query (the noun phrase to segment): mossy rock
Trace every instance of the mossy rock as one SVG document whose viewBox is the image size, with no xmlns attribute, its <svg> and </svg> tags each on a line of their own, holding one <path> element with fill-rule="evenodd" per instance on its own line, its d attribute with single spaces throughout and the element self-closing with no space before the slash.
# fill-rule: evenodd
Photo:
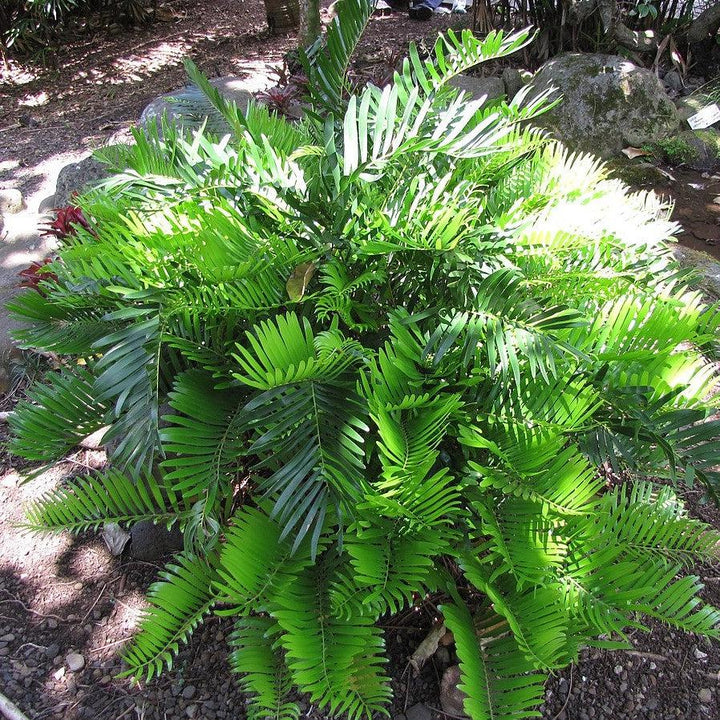
<svg viewBox="0 0 720 720">
<path fill-rule="evenodd" d="M 651 72 L 636 66 L 624 58 L 612 55 L 571 53 L 558 56 L 547 63 L 538 71 L 530 84 L 532 96 L 552 88 L 555 96 L 562 96 L 563 102 L 540 117 L 537 122 L 571 148 L 592 152 L 605 158 L 619 155 L 625 146 L 639 146 L 676 134 L 680 124 L 678 112 L 657 77 Z"/>
<path fill-rule="evenodd" d="M 608 160 L 608 167 L 612 176 L 616 177 L 631 187 L 641 189 L 645 189 L 661 187 L 669 184 L 669 178 L 657 166 L 650 162 L 646 162 L 637 160 L 629 160 L 624 155 Z"/>
<path fill-rule="evenodd" d="M 695 170 L 711 172 L 720 170 L 720 133 L 712 128 L 701 130 L 686 130 L 670 138 L 657 142 L 654 146 L 658 154 L 666 161 L 672 165 L 685 165 Z"/>
<path fill-rule="evenodd" d="M 679 117 L 683 121 L 687 121 L 687 119 L 701 110 L 708 104 L 707 98 L 689 95 L 679 99 L 675 102 Z"/>
</svg>

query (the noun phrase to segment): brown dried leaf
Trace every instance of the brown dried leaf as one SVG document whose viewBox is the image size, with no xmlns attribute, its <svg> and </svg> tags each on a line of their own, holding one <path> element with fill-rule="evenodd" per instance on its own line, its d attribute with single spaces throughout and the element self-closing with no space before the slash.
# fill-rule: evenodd
<svg viewBox="0 0 720 720">
<path fill-rule="evenodd" d="M 632 159 L 643 156 L 647 156 L 651 154 L 649 151 L 644 150 L 640 148 L 631 147 L 627 147 L 622 150 L 623 154 L 624 154 L 630 159 Z"/>
</svg>

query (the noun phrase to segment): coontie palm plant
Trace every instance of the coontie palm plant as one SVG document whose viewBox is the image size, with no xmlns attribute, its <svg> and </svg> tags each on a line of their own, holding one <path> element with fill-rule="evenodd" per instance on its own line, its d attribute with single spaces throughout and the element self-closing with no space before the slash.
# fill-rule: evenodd
<svg viewBox="0 0 720 720">
<path fill-rule="evenodd" d="M 446 35 L 423 60 L 414 48 L 389 87 L 347 88 L 345 69 L 371 9 L 365 0 L 343 0 L 324 46 L 304 55 L 312 103 L 301 123 L 293 124 L 252 103 L 244 113 L 220 98 L 191 64 L 189 73 L 215 107 L 226 133 L 136 132 L 134 145 L 104 153 L 118 174 L 80 200 L 87 223 L 66 236 L 45 280 L 12 304 L 27 326 L 18 336 L 23 345 L 57 353 L 64 361 L 14 414 L 14 452 L 50 464 L 87 434 L 106 426 L 112 468 L 54 490 L 28 510 L 30 528 L 81 531 L 109 522 L 180 524 L 186 542 L 149 593 L 149 609 L 126 656 L 128 674 L 149 678 L 161 672 L 208 612 L 235 617 L 231 662 L 259 717 L 297 717 L 290 691 L 295 685 L 328 710 L 355 718 L 384 710 L 390 694 L 378 617 L 406 608 L 416 592 L 437 591 L 460 658 L 466 711 L 473 719 L 530 717 L 541 700 L 546 673 L 573 661 L 582 645 L 626 645 L 625 632 L 650 615 L 685 631 L 717 636 L 718 611 L 699 602 L 692 562 L 713 552 L 718 536 L 687 515 L 670 482 L 656 487 L 646 476 L 699 480 L 714 493 L 720 452 L 707 397 L 717 381 L 710 363 L 719 319 L 679 273 L 665 244 L 673 230 L 666 208 L 652 195 L 631 193 L 591 157 L 572 155 L 531 128 L 546 101 L 473 102 L 448 85 L 452 76 L 487 59 L 511 53 L 528 41 L 528 34 Z"/>
</svg>

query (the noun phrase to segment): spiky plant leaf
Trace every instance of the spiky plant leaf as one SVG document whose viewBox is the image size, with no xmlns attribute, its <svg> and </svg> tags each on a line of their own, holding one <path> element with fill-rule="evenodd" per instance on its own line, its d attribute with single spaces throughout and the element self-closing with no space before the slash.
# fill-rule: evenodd
<svg viewBox="0 0 720 720">
<path fill-rule="evenodd" d="M 230 610 L 218 610 L 219 614 L 247 615 L 253 611 L 270 609 L 270 600 L 278 593 L 278 584 L 284 582 L 287 575 L 299 572 L 312 563 L 308 540 L 296 552 L 288 539 L 282 539 L 282 527 L 261 508 L 244 507 L 235 515 L 220 554 L 216 585 L 222 602 L 231 606 Z"/>
<path fill-rule="evenodd" d="M 147 681 L 160 674 L 165 667 L 172 668 L 173 658 L 213 606 L 216 600 L 213 584 L 215 577 L 213 558 L 204 558 L 185 552 L 176 556 L 161 574 L 162 580 L 152 585 L 147 594 L 151 606 L 145 612 L 139 625 L 139 632 L 122 656 L 129 667 L 120 676 L 132 676 L 138 679 L 144 677 Z"/>
<path fill-rule="evenodd" d="M 308 79 L 308 88 L 312 104 L 316 107 L 324 109 L 341 117 L 343 113 L 345 95 L 349 89 L 347 74 L 351 57 L 371 16 L 374 4 L 371 0 L 358 0 L 354 2 L 340 0 L 335 7 L 336 15 L 329 25 L 324 42 L 320 39 L 310 48 L 300 50 L 300 59 Z"/>
<path fill-rule="evenodd" d="M 446 623 L 453 633 L 460 662 L 461 682 L 458 686 L 465 694 L 464 709 L 473 720 L 509 720 L 526 717 L 539 717 L 540 713 L 534 709 L 544 698 L 544 677 L 536 671 L 536 666 L 518 649 L 501 616 L 486 610 L 473 619 L 465 606 L 447 605 L 442 608 Z"/>
<path fill-rule="evenodd" d="M 38 500 L 31 503 L 27 510 L 27 528 L 38 531 L 42 529 L 65 530 L 75 533 L 97 528 L 104 523 L 130 524 L 144 520 L 171 525 L 187 516 L 187 511 L 182 508 L 180 499 L 169 486 L 159 484 L 150 473 L 134 478 L 110 468 L 101 474 L 80 478 L 46 493 Z"/>
<path fill-rule="evenodd" d="M 106 425 L 107 404 L 97 398 L 94 385 L 95 379 L 89 371 L 83 368 L 77 368 L 72 371 L 65 370 L 47 375 L 48 384 L 35 386 L 29 393 L 27 400 L 19 403 L 10 419 L 10 425 L 15 436 L 10 445 L 12 452 L 28 459 L 48 464 L 62 457 L 83 439 Z"/>
<path fill-rule="evenodd" d="M 251 718 L 261 718 L 265 720 L 297 720 L 300 710 L 298 704 L 288 698 L 292 687 L 292 681 L 282 656 L 278 651 L 277 645 L 278 625 L 271 617 L 244 617 L 237 620 L 228 641 L 232 648 L 229 661 L 232 671 L 241 674 L 240 684 L 246 692 L 251 694 L 249 710 Z"/>
<path fill-rule="evenodd" d="M 238 470 L 238 458 L 245 446 L 242 430 L 247 422 L 240 412 L 245 399 L 242 394 L 216 390 L 216 383 L 208 373 L 196 370 L 186 372 L 176 379 L 173 391 L 169 394 L 170 404 L 175 413 L 167 417 L 171 425 L 160 432 L 164 451 L 170 456 L 163 464 L 165 480 L 171 483 L 174 491 L 181 493 L 185 498 L 202 498 L 204 504 L 212 508 L 216 501 L 229 495 Z"/>
<path fill-rule="evenodd" d="M 326 558 L 289 579 L 275 599 L 278 608 L 272 612 L 283 631 L 280 641 L 286 652 L 286 660 L 296 684 L 323 708 L 327 708 L 333 714 L 346 713 L 351 718 L 371 717 L 374 712 L 387 713 L 385 705 L 390 696 L 390 689 L 382 669 L 385 660 L 381 655 L 384 645 L 380 630 L 374 626 L 372 618 L 359 616 L 346 620 L 335 617 L 331 614 L 326 572 L 332 573 L 332 562 Z"/>
</svg>

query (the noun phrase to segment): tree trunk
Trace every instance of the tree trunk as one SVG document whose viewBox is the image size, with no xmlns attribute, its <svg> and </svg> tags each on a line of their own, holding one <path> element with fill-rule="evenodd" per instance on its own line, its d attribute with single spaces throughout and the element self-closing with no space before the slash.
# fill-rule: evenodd
<svg viewBox="0 0 720 720">
<path fill-rule="evenodd" d="M 298 0 L 265 0 L 265 7 L 268 26 L 272 34 L 282 34 L 294 31 L 298 26 L 300 13 Z"/>
<path fill-rule="evenodd" d="M 320 9 L 320 5 L 319 0 L 299 0 L 300 25 L 299 34 L 299 47 L 306 48 L 313 44 L 320 36 L 321 32 Z"/>
</svg>

